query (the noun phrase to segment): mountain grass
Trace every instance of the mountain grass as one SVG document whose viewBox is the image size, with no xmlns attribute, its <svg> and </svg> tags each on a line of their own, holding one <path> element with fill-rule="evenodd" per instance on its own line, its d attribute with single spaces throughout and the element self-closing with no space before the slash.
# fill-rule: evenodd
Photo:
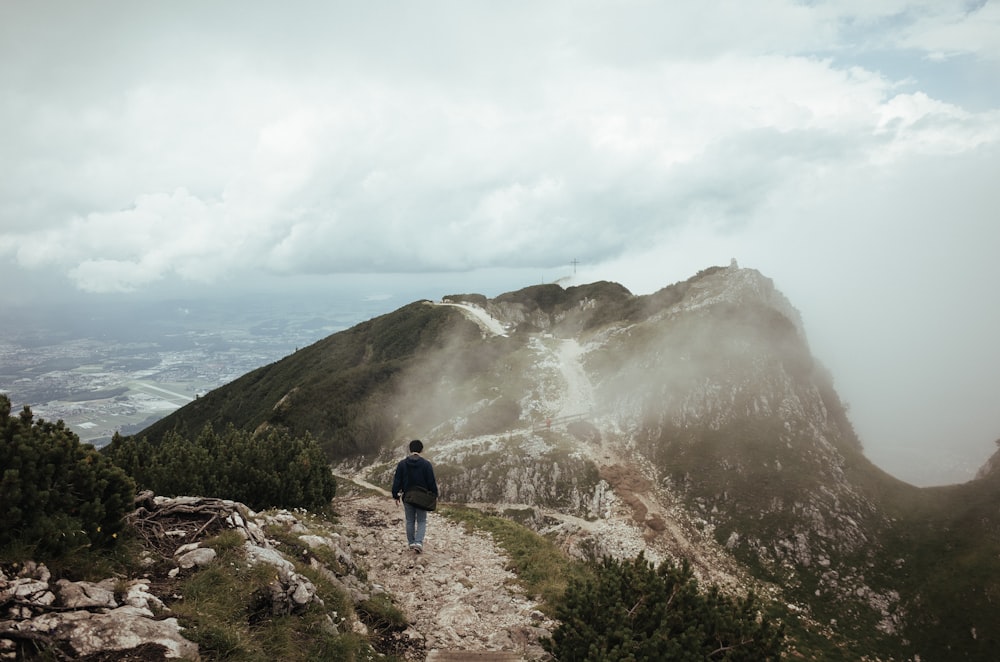
<svg viewBox="0 0 1000 662">
<path fill-rule="evenodd" d="M 326 613 L 333 607 L 340 613 L 350 608 L 350 600 L 319 574 L 300 564 L 295 568 L 316 585 L 318 594 L 324 601 L 325 607 L 310 605 L 303 614 L 275 616 L 261 610 L 258 594 L 268 592 L 268 584 L 274 580 L 274 569 L 266 564 L 248 565 L 244 555 L 242 538 L 236 531 L 226 531 L 205 542 L 206 546 L 215 549 L 218 555 L 214 562 L 186 577 L 176 591 L 184 598 L 169 606 L 185 629 L 183 634 L 198 645 L 204 660 L 230 660 L 240 662 L 269 662 L 273 660 L 300 662 L 323 659 L 354 660 L 374 659 L 374 655 L 367 642 L 351 633 L 339 633 L 330 628 Z"/>
<path fill-rule="evenodd" d="M 458 338 L 478 339 L 481 335 L 477 326 L 454 308 L 428 305 L 424 302 L 415 302 L 396 311 L 373 319 L 327 337 L 276 362 L 253 371 L 195 400 L 139 433 L 155 445 L 169 431 L 178 430 L 183 434 L 200 431 L 207 423 L 222 431 L 229 423 L 246 430 L 256 430 L 263 426 L 276 426 L 297 437 L 309 434 L 318 441 L 332 461 L 377 452 L 387 439 L 393 438 L 396 424 L 385 408 L 386 401 L 392 398 L 395 381 L 420 354 L 442 347 Z"/>
<path fill-rule="evenodd" d="M 555 607 L 562 599 L 570 582 L 585 577 L 589 571 L 585 563 L 570 558 L 553 542 L 530 529 L 507 518 L 462 506 L 450 505 L 439 509 L 442 515 L 465 525 L 468 530 L 488 533 L 494 541 L 510 557 L 509 569 L 516 575 L 521 586 L 528 595 L 535 596 L 540 600 L 540 609 L 551 614 Z"/>
<path fill-rule="evenodd" d="M 896 584 L 905 597 L 905 607 L 910 615 L 905 632 L 909 644 L 903 650 L 919 653 L 929 659 L 994 660 L 1000 647 L 1000 541 L 1000 522 L 997 517 L 997 504 L 1000 500 L 1000 477 L 992 476 L 960 485 L 914 491 L 908 500 L 895 504 L 896 520 L 886 539 L 885 565 L 878 569 Z"/>
</svg>

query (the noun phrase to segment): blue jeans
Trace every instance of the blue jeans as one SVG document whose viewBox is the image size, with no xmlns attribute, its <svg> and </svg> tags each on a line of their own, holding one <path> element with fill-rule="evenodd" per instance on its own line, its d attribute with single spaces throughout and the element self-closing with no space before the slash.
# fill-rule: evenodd
<svg viewBox="0 0 1000 662">
<path fill-rule="evenodd" d="M 426 529 L 427 511 L 415 507 L 407 503 L 403 503 L 405 514 L 407 541 L 409 545 L 418 544 L 422 547 Z"/>
</svg>

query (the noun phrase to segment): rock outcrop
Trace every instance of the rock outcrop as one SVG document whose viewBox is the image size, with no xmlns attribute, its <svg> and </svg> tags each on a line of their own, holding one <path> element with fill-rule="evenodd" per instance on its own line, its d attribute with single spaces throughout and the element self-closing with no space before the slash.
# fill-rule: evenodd
<svg viewBox="0 0 1000 662">
<path fill-rule="evenodd" d="M 462 651 L 510 653 L 511 659 L 546 660 L 540 641 L 549 635 L 553 626 L 517 588 L 506 561 L 488 536 L 468 533 L 463 527 L 432 513 L 425 554 L 417 556 L 406 548 L 401 511 L 388 496 L 353 490 L 344 482 L 344 495 L 335 502 L 343 524 L 307 525 L 299 514 L 283 511 L 256 513 L 234 501 L 195 497 L 163 498 L 144 492 L 129 520 L 146 545 L 141 557 L 149 572 L 137 579 L 110 578 L 95 582 L 54 579 L 45 565 L 29 562 L 0 576 L 0 660 L 20 660 L 44 650 L 57 659 L 98 659 L 135 660 L 202 659 L 198 645 L 185 637 L 185 630 L 168 605 L 184 597 L 177 594 L 178 579 L 218 563 L 217 554 L 205 541 L 221 531 L 234 530 L 243 538 L 243 553 L 248 565 L 266 564 L 273 569 L 273 579 L 258 596 L 255 613 L 270 616 L 296 615 L 313 604 L 325 609 L 316 587 L 266 533 L 278 531 L 300 544 L 311 568 L 345 593 L 356 608 L 352 614 L 328 613 L 326 626 L 333 631 L 351 631 L 370 637 L 375 649 L 409 660 L 424 660 L 429 653 Z M 366 605 L 380 597 L 402 609 L 407 626 L 382 629 L 378 623 L 364 624 Z"/>
<path fill-rule="evenodd" d="M 58 649 L 62 660 L 115 651 L 122 651 L 142 648 L 150 660 L 177 658 L 199 660 L 198 646 L 185 638 L 176 618 L 163 616 L 169 612 L 160 599 L 149 593 L 149 580 L 133 580 L 121 586 L 113 579 L 97 582 L 57 580 L 53 583 L 46 565 L 28 562 L 12 577 L 0 572 L 0 606 L 7 611 L 0 620 L 0 659 L 22 659 L 25 651 L 43 649 Z"/>
<path fill-rule="evenodd" d="M 269 587 L 267 611 L 275 615 L 293 614 L 319 599 L 314 585 L 271 545 L 263 531 L 266 520 L 234 501 L 195 497 L 163 498 L 145 492 L 137 500 L 138 507 L 128 519 L 145 542 L 144 563 L 152 569 L 143 577 L 127 581 L 111 578 L 97 582 L 54 580 L 45 565 L 27 562 L 14 573 L 0 575 L 0 659 L 18 659 L 27 651 L 43 649 L 56 650 L 65 660 L 111 651 L 144 650 L 143 659 L 199 659 L 198 646 L 184 636 L 182 628 L 163 599 L 151 593 L 151 584 L 163 587 L 182 572 L 190 572 L 213 563 L 217 552 L 204 544 L 204 539 L 224 529 L 236 530 L 243 539 L 247 563 L 273 565 L 276 577 Z M 153 566 L 161 567 L 160 576 L 152 570 Z"/>
</svg>

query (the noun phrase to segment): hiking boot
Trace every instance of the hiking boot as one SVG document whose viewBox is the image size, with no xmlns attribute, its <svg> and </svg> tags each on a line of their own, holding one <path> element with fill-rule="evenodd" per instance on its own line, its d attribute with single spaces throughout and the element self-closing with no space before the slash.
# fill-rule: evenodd
<svg viewBox="0 0 1000 662">
<path fill-rule="evenodd" d="M 422 553 L 422 544 L 418 543 L 416 543 L 410 547 L 418 554 Z"/>
</svg>

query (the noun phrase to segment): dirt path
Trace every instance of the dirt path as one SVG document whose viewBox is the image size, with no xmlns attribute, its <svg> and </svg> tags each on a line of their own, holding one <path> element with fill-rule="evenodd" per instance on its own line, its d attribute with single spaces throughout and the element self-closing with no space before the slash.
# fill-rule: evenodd
<svg viewBox="0 0 1000 662">
<path fill-rule="evenodd" d="M 411 627 L 402 635 L 409 643 L 405 659 L 424 660 L 426 655 L 460 651 L 508 651 L 526 660 L 542 659 L 544 654 L 537 642 L 539 636 L 548 635 L 540 628 L 547 625 L 532 601 L 516 587 L 514 574 L 505 569 L 507 562 L 488 535 L 467 533 L 463 525 L 455 523 L 437 513 L 429 513 L 424 553 L 418 555 L 407 549 L 402 506 L 397 506 L 388 495 L 371 496 L 355 493 L 336 498 L 335 508 L 348 529 L 358 533 L 351 546 L 360 548 L 369 581 L 385 589 L 407 617 Z"/>
</svg>

